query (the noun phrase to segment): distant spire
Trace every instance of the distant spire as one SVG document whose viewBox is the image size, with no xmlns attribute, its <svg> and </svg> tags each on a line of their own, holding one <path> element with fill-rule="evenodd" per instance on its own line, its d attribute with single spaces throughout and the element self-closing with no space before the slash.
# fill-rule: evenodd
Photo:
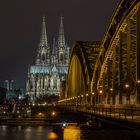
<svg viewBox="0 0 140 140">
<path fill-rule="evenodd" d="M 65 41 L 64 30 L 63 21 L 63 17 L 61 15 L 60 22 L 59 34 L 58 39 L 58 47 L 64 47 L 65 45 Z"/>
<path fill-rule="evenodd" d="M 42 30 L 40 40 L 40 46 L 48 46 L 47 39 L 46 29 L 45 16 L 43 16 Z"/>
<path fill-rule="evenodd" d="M 56 47 L 55 36 L 53 39 L 53 46 L 52 51 L 52 55 L 55 55 L 56 54 L 55 50 L 56 52 Z"/>
</svg>

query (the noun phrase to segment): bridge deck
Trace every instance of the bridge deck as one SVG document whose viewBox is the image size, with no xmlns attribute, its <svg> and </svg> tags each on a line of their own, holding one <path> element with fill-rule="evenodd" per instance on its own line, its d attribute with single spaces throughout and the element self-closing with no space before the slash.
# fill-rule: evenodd
<svg viewBox="0 0 140 140">
<path fill-rule="evenodd" d="M 85 114 L 91 116 L 95 116 L 102 117 L 106 119 L 112 119 L 110 120 L 121 122 L 126 124 L 127 126 L 128 124 L 135 127 L 136 126 L 140 127 L 140 110 L 136 109 L 131 109 L 109 108 L 99 108 L 87 107 L 81 108 L 83 107 L 72 107 L 69 106 L 65 107 L 65 108 L 74 112 L 80 113 L 84 115 Z"/>
</svg>

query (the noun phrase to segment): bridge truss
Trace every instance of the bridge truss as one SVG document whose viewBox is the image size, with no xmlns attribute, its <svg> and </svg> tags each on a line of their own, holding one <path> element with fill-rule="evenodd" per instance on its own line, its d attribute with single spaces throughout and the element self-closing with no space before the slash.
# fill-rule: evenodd
<svg viewBox="0 0 140 140">
<path fill-rule="evenodd" d="M 81 105 L 108 106 L 113 106 L 117 107 L 139 105 L 140 103 L 140 0 L 121 0 L 115 10 L 107 29 L 102 42 L 97 41 L 85 42 L 76 42 L 73 47 L 70 60 L 68 76 L 65 82 L 65 89 L 62 85 L 62 94 L 59 103 L 64 104 L 74 105 L 72 104 Z"/>
</svg>

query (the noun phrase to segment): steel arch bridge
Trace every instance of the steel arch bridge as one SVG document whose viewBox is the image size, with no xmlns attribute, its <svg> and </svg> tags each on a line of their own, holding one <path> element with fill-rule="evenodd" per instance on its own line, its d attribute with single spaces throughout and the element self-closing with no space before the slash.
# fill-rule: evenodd
<svg viewBox="0 0 140 140">
<path fill-rule="evenodd" d="M 80 105 L 108 106 L 122 107 L 123 106 L 139 106 L 140 102 L 140 0 L 121 0 L 118 4 L 114 12 L 104 36 L 103 41 L 97 41 L 85 42 L 79 41 L 75 43 L 72 50 L 71 55 L 69 66 L 69 70 L 67 78 L 65 82 L 61 87 L 61 93 L 60 97 L 59 104 Z"/>
</svg>

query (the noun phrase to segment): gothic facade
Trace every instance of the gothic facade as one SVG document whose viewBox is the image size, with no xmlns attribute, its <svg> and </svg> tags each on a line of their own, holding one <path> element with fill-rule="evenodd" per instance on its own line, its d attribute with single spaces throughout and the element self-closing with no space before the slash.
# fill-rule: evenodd
<svg viewBox="0 0 140 140">
<path fill-rule="evenodd" d="M 28 77 L 26 83 L 26 94 L 28 94 L 31 98 L 31 100 L 37 100 L 35 99 L 45 96 L 43 95 L 48 95 L 48 96 L 52 95 L 56 95 L 59 96 L 60 86 L 61 81 L 65 80 L 66 76 L 68 72 L 68 63 L 69 59 L 70 47 L 66 44 L 65 40 L 63 22 L 63 17 L 61 17 L 60 21 L 60 25 L 58 37 L 58 40 L 53 39 L 53 44 L 51 48 L 49 44 L 48 43 L 46 29 L 45 17 L 43 17 L 42 29 L 41 34 L 39 46 L 37 51 L 37 55 L 35 65 L 30 66 L 28 70 Z"/>
</svg>

